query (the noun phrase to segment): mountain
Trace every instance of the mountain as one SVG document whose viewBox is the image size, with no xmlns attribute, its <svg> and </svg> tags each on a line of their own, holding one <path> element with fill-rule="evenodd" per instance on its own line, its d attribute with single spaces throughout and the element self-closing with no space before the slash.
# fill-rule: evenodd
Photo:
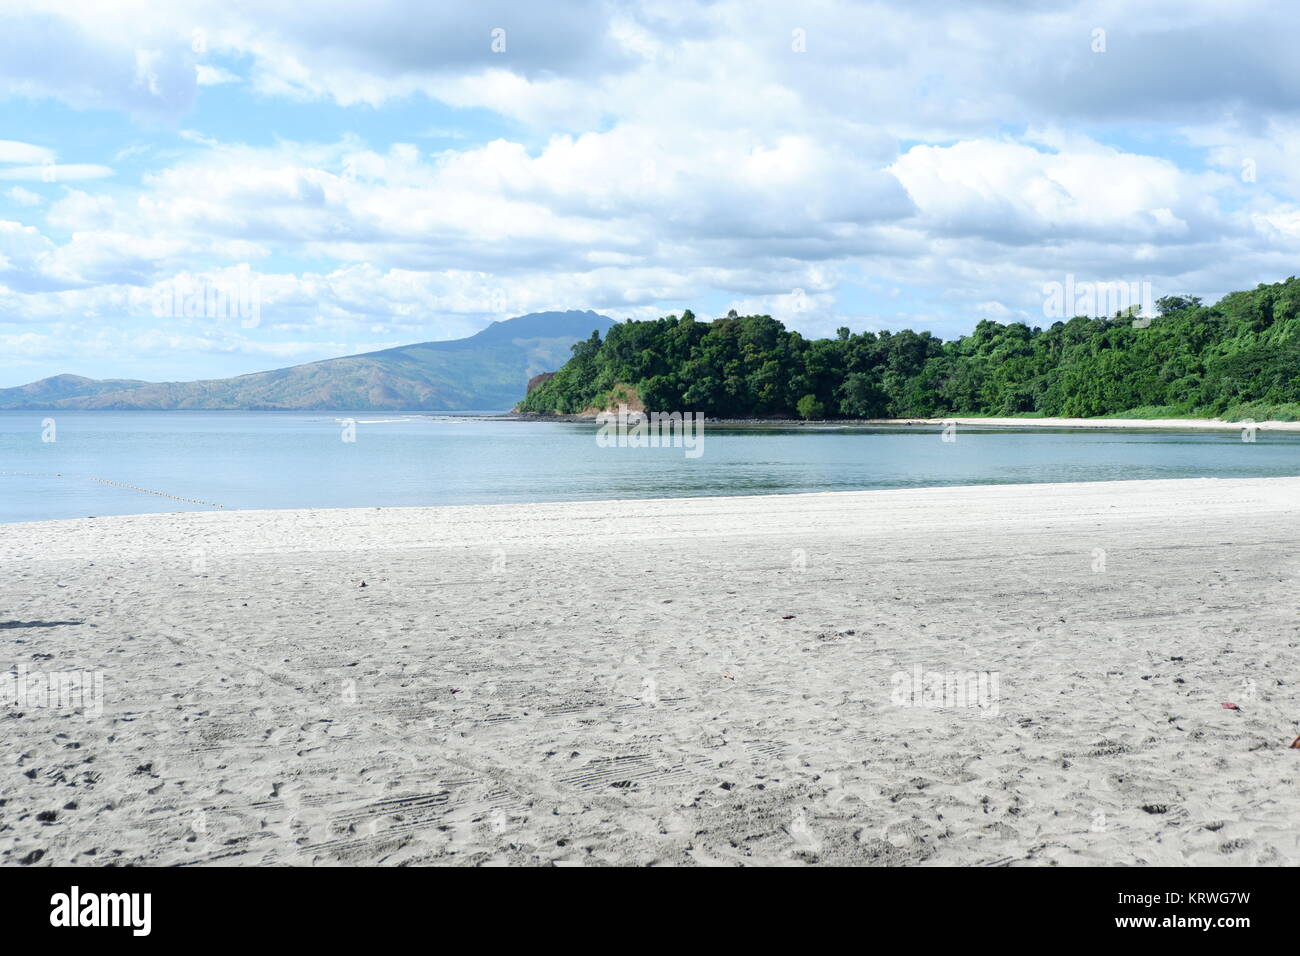
<svg viewBox="0 0 1300 956">
<path fill-rule="evenodd" d="M 509 409 L 524 396 L 531 377 L 560 368 L 568 359 L 571 345 L 598 330 L 603 334 L 615 321 L 591 311 L 539 312 L 493 323 L 473 336 L 457 340 L 427 342 L 229 378 L 188 382 L 149 383 L 126 380 L 95 380 L 63 374 L 24 386 L 0 390 L 0 408 L 65 409 L 241 409 L 426 410 Z"/>
<path fill-rule="evenodd" d="M 54 403 L 65 399 L 97 395 L 107 392 L 120 391 L 148 385 L 145 381 L 121 379 L 99 380 L 68 374 L 63 374 L 50 377 L 24 386 L 0 389 L 0 408 L 31 407 L 47 407 L 49 403 Z"/>
</svg>

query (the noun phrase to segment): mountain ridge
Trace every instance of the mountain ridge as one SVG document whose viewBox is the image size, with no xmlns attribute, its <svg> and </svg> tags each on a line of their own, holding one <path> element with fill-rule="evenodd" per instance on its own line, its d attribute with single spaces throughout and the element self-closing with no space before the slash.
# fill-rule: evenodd
<svg viewBox="0 0 1300 956">
<path fill-rule="evenodd" d="M 0 390 L 0 409 L 56 410 L 60 409 L 153 410 L 190 409 L 231 410 L 454 410 L 510 408 L 526 394 L 528 380 L 541 373 L 553 371 L 566 363 L 571 345 L 615 324 L 612 318 L 590 311 L 569 310 L 534 313 L 494 322 L 473 335 L 460 339 L 416 343 L 218 379 L 166 382 L 113 379 L 98 380 L 70 374 L 55 375 L 26 385 Z"/>
</svg>

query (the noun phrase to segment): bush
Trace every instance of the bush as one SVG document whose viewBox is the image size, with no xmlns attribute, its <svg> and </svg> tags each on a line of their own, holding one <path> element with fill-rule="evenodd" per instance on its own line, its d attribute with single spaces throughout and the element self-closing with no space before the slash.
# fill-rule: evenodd
<svg viewBox="0 0 1300 956">
<path fill-rule="evenodd" d="M 805 420 L 823 419 L 825 415 L 825 406 L 812 394 L 807 394 L 798 400 L 796 408 L 799 417 Z"/>
</svg>

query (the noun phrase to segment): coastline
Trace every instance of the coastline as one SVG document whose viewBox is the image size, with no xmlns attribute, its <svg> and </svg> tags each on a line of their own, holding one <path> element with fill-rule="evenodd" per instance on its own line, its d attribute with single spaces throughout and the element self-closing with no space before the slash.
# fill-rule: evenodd
<svg viewBox="0 0 1300 956">
<path fill-rule="evenodd" d="M 867 424 L 896 425 L 940 425 L 954 421 L 958 426 L 1067 428 L 1072 429 L 1159 429 L 1182 430 L 1219 430 L 1240 431 L 1249 424 L 1253 424 L 1257 430 L 1281 431 L 1300 431 L 1300 423 L 1274 420 L 1250 423 L 1228 421 L 1217 419 L 1181 419 L 1073 418 L 956 417 L 933 419 L 897 419 L 872 421 Z"/>
<path fill-rule="evenodd" d="M 1181 418 L 1159 419 L 1099 418 L 964 417 L 959 416 L 939 418 L 856 419 L 832 419 L 810 420 L 769 418 L 727 419 L 705 418 L 706 424 L 720 426 L 789 427 L 844 427 L 941 426 L 954 422 L 959 426 L 999 428 L 1127 429 L 1134 430 L 1166 429 L 1171 430 L 1217 430 L 1240 431 L 1249 423 L 1216 419 L 1191 419 Z M 595 423 L 596 415 L 565 414 L 545 415 L 511 412 L 503 416 L 507 420 L 549 422 Z M 1300 422 L 1269 420 L 1252 423 L 1256 429 L 1262 431 L 1300 431 Z"/>
<path fill-rule="evenodd" d="M 1265 420 L 1253 422 L 1198 418 L 1166 418 L 1144 419 L 1122 418 L 1004 417 L 949 416 L 936 418 L 849 419 L 745 418 L 704 418 L 707 425 L 732 427 L 780 427 L 797 428 L 842 427 L 900 427 L 939 426 L 954 422 L 960 426 L 1008 429 L 1021 428 L 1167 430 L 1215 430 L 1238 431 L 1250 424 L 1260 431 L 1300 431 L 1300 421 Z M 376 409 L 290 408 L 155 409 L 65 409 L 33 405 L 20 408 L 0 409 L 3 413 L 30 414 L 58 411 L 79 413 L 137 413 L 144 414 L 180 412 L 197 415 L 209 413 L 261 413 L 319 415 L 394 415 L 402 417 L 368 422 L 375 423 L 431 416 L 493 421 L 572 423 L 596 423 L 596 414 L 543 414 L 519 412 L 512 410 Z"/>
<path fill-rule="evenodd" d="M 28 705 L 5 723 L 16 759 L 0 771 L 11 827 L 0 836 L 0 859 L 14 863 L 40 849 L 42 864 L 625 864 L 1294 865 L 1300 862 L 1293 739 L 1300 729 L 1300 658 L 1293 617 L 1300 477 L 1003 485 L 745 497 L 316 511 L 226 511 L 81 519 L 0 526 L 10 569 L 3 586 L 12 652 L 30 669 L 103 673 L 102 715 Z M 898 693 L 900 674 L 993 674 L 996 707 L 927 706 Z"/>
</svg>

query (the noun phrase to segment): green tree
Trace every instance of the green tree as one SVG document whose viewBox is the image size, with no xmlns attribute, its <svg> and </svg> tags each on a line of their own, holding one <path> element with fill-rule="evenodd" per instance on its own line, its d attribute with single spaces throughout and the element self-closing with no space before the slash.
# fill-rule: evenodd
<svg viewBox="0 0 1300 956">
<path fill-rule="evenodd" d="M 1157 301 L 1160 319 L 1138 330 L 1129 318 L 1074 318 L 1042 328 L 980 320 L 970 334 L 948 342 L 912 330 L 857 334 L 840 327 L 833 338 L 808 341 L 768 316 L 738 316 L 701 322 L 690 310 L 653 321 L 621 323 L 574 346 L 571 360 L 519 404 L 524 411 L 573 413 L 601 402 L 617 384 L 634 386 L 651 409 L 697 411 L 713 417 L 788 416 L 902 417 L 950 414 L 1095 416 L 1158 409 L 1160 414 L 1300 417 L 1300 280 L 1292 279 L 1230 294 L 1211 307 L 1194 296 L 1167 296 Z"/>
<path fill-rule="evenodd" d="M 825 406 L 812 394 L 806 394 L 798 400 L 797 407 L 798 416 L 805 420 L 821 419 L 825 417 Z"/>
</svg>

